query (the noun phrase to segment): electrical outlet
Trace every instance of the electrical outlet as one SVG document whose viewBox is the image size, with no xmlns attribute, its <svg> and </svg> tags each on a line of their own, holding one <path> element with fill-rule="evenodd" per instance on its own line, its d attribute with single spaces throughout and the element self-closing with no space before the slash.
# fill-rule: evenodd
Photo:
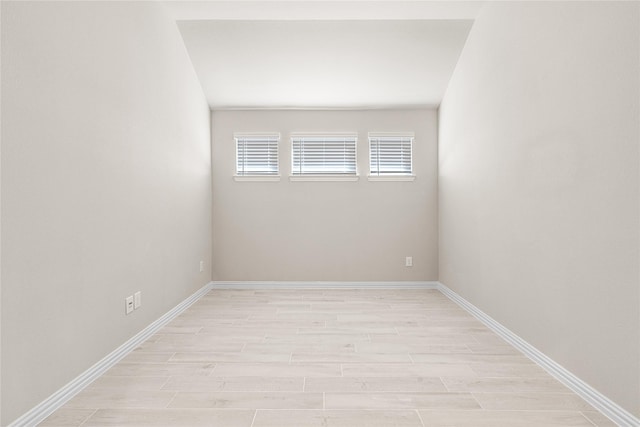
<svg viewBox="0 0 640 427">
<path fill-rule="evenodd" d="M 413 263 L 412 258 L 411 256 L 407 256 L 405 260 L 405 266 L 408 267 L 412 267 Z"/>
<path fill-rule="evenodd" d="M 134 309 L 138 309 L 141 305 L 141 291 L 139 291 L 134 294 Z"/>
<path fill-rule="evenodd" d="M 204 261 L 200 261 L 199 267 L 199 271 L 202 272 L 204 271 Z"/>
<path fill-rule="evenodd" d="M 127 296 L 125 300 L 125 312 L 127 315 L 131 313 L 134 309 L 134 297 L 132 296 Z"/>
</svg>

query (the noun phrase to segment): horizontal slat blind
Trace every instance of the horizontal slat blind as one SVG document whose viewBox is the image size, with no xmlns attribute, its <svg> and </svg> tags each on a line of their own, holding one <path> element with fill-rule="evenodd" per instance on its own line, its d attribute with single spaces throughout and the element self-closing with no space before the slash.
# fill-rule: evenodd
<svg viewBox="0 0 640 427">
<path fill-rule="evenodd" d="M 279 135 L 257 135 L 246 136 L 236 135 L 237 170 L 236 171 L 237 175 L 277 175 L 279 171 L 278 168 L 278 147 Z"/>
<path fill-rule="evenodd" d="M 370 149 L 370 174 L 379 176 L 382 175 L 412 175 L 412 148 L 413 136 L 373 136 L 369 135 Z"/>
<path fill-rule="evenodd" d="M 333 174 L 356 175 L 356 144 L 357 136 L 292 136 L 292 175 L 298 175 Z"/>
</svg>

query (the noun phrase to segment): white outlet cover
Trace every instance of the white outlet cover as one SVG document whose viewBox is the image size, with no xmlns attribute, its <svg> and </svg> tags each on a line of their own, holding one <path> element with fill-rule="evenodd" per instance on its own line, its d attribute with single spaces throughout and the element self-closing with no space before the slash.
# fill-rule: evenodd
<svg viewBox="0 0 640 427">
<path fill-rule="evenodd" d="M 134 297 L 132 296 L 127 296 L 125 300 L 125 312 L 127 315 L 131 313 L 134 309 Z"/>
<path fill-rule="evenodd" d="M 405 266 L 407 267 L 411 267 L 413 264 L 412 259 L 413 258 L 409 256 L 407 257 L 406 258 Z"/>
<path fill-rule="evenodd" d="M 199 267 L 199 271 L 202 272 L 204 271 L 204 261 L 200 261 Z"/>
<path fill-rule="evenodd" d="M 141 305 L 141 291 L 139 291 L 134 294 L 134 309 L 138 309 Z"/>
</svg>

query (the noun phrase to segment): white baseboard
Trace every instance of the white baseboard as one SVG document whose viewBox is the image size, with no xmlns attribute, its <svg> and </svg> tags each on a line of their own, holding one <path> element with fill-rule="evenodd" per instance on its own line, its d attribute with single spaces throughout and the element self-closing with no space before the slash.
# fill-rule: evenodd
<svg viewBox="0 0 640 427">
<path fill-rule="evenodd" d="M 540 351 L 508 329 L 442 283 L 438 283 L 438 289 L 445 295 L 480 321 L 502 338 L 548 372 L 559 381 L 621 427 L 640 427 L 640 420 L 636 417 L 612 401 Z"/>
<path fill-rule="evenodd" d="M 11 423 L 8 427 L 30 427 L 35 426 L 65 404 L 86 387 L 118 362 L 152 335 L 188 308 L 210 290 L 213 284 L 209 283 L 187 298 L 161 317 L 152 323 L 83 373 L 26 413 Z"/>
<path fill-rule="evenodd" d="M 438 289 L 439 283 L 434 281 L 408 281 L 386 282 L 366 282 L 362 281 L 356 282 L 322 281 L 221 281 L 214 281 L 212 284 L 212 289 Z"/>
<path fill-rule="evenodd" d="M 539 365 L 566 386 L 621 427 L 640 427 L 640 420 L 574 375 L 508 329 L 440 282 L 427 281 L 409 282 L 280 282 L 258 281 L 217 281 L 209 283 L 130 339 L 100 361 L 52 395 L 9 425 L 9 427 L 28 427 L 36 425 L 53 413 L 157 331 L 176 317 L 212 289 L 437 289 L 484 324 L 490 329 Z"/>
</svg>

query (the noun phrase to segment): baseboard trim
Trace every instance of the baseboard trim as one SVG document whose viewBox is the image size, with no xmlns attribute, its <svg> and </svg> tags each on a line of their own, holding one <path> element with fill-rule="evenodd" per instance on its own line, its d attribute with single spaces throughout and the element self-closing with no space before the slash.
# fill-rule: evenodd
<svg viewBox="0 0 640 427">
<path fill-rule="evenodd" d="M 563 384 L 621 427 L 640 427 L 640 420 L 589 385 L 501 324 L 442 283 L 438 282 L 438 290 L 480 321 L 490 329 L 541 367 Z"/>
<path fill-rule="evenodd" d="M 367 282 L 363 281 L 353 282 L 347 281 L 343 282 L 339 281 L 241 281 L 214 281 L 212 284 L 212 289 L 434 289 L 438 289 L 439 283 L 434 281 L 408 281 L 386 282 Z"/>
<path fill-rule="evenodd" d="M 566 386 L 621 427 L 640 427 L 640 420 L 570 372 L 442 283 L 431 281 L 405 282 L 281 282 L 259 281 L 215 281 L 206 285 L 187 298 L 69 383 L 13 422 L 7 427 L 29 427 L 40 423 L 113 366 L 148 338 L 184 311 L 212 289 L 431 289 L 438 290 L 544 369 Z"/>
<path fill-rule="evenodd" d="M 208 283 L 134 336 L 83 373 L 26 413 L 11 423 L 8 427 L 28 427 L 36 425 L 41 422 L 54 412 L 65 404 L 86 387 L 118 362 L 147 339 L 197 301 L 211 289 L 212 283 Z"/>
</svg>

